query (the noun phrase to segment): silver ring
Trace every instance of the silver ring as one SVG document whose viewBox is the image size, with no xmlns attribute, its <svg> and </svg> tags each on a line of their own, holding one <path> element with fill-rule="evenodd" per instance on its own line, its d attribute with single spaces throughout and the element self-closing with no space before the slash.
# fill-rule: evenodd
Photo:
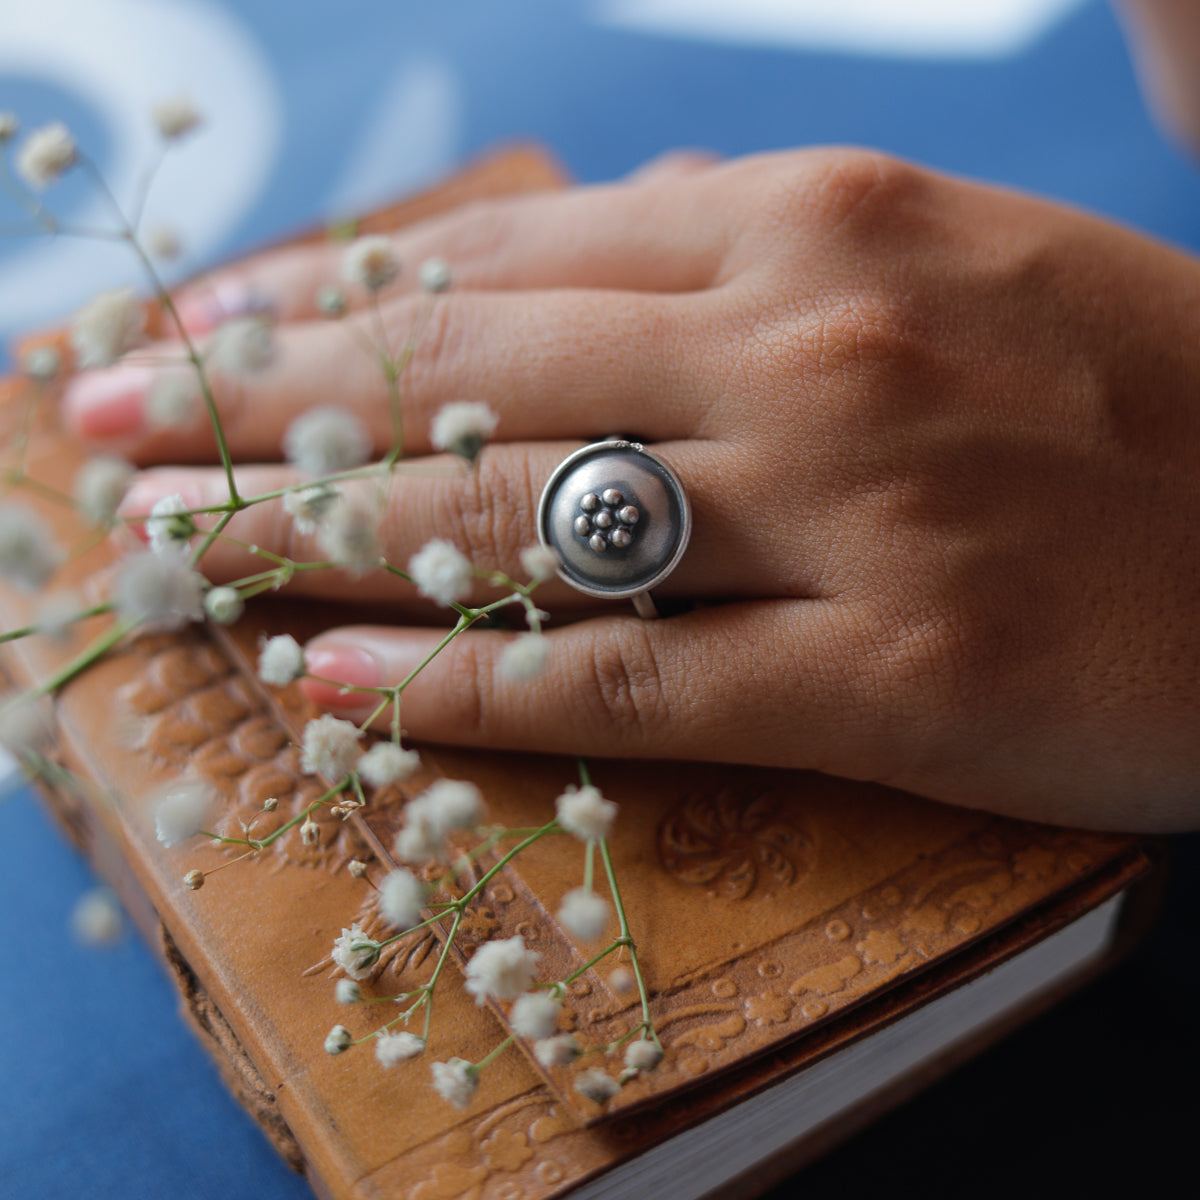
<svg viewBox="0 0 1200 1200">
<path fill-rule="evenodd" d="M 558 576 L 577 590 L 591 596 L 610 599 L 632 599 L 638 615 L 648 618 L 660 615 L 649 592 L 672 572 L 687 548 L 693 519 L 687 495 L 676 473 L 637 442 L 614 438 L 586 445 L 563 460 L 547 480 L 538 505 L 537 528 L 540 543 L 553 551 L 559 560 Z"/>
</svg>

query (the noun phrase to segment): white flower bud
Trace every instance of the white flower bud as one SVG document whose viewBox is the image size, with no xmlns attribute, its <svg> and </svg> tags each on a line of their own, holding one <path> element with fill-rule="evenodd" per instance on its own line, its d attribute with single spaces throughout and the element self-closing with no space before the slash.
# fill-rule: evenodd
<svg viewBox="0 0 1200 1200">
<path fill-rule="evenodd" d="M 298 642 L 290 635 L 280 635 L 267 639 L 260 653 L 258 668 L 259 677 L 264 682 L 274 686 L 285 686 L 305 674 L 306 668 L 304 653 Z"/>
<path fill-rule="evenodd" d="M 607 837 L 615 818 L 618 805 L 604 798 L 596 787 L 588 785 L 581 788 L 570 788 L 558 797 L 556 804 L 558 823 L 567 832 L 584 841 L 599 841 Z"/>
<path fill-rule="evenodd" d="M 244 602 L 235 588 L 222 586 L 212 588 L 205 596 L 205 609 L 209 617 L 215 624 L 226 626 L 234 624 L 241 616 L 244 610 Z"/>
<path fill-rule="evenodd" d="M 303 844 L 310 846 L 314 846 L 320 843 L 320 830 L 318 825 L 309 817 L 300 825 L 300 836 Z"/>
<path fill-rule="evenodd" d="M 561 1002 L 554 994 L 544 991 L 533 991 L 519 996 L 513 1004 L 510 1016 L 511 1026 L 518 1035 L 537 1042 L 549 1038 L 555 1033 L 561 1012 Z"/>
<path fill-rule="evenodd" d="M 347 248 L 342 258 L 342 275 L 347 282 L 359 285 L 371 291 L 378 291 L 389 283 L 399 272 L 400 264 L 389 239 L 378 234 L 357 239 Z"/>
<path fill-rule="evenodd" d="M 577 1040 L 572 1034 L 564 1033 L 535 1042 L 534 1054 L 539 1064 L 545 1068 L 570 1065 L 583 1052 Z"/>
<path fill-rule="evenodd" d="M 468 1106 L 478 1085 L 478 1071 L 473 1064 L 459 1058 L 453 1058 L 446 1063 L 438 1062 L 431 1064 L 435 1088 L 441 1096 L 456 1107 L 463 1108 Z"/>
<path fill-rule="evenodd" d="M 61 355 L 57 347 L 50 343 L 31 347 L 22 357 L 21 368 L 30 379 L 40 383 L 49 383 L 59 375 L 62 366 Z"/>
<path fill-rule="evenodd" d="M 400 930 L 409 930 L 420 923 L 422 906 L 425 898 L 425 886 L 407 869 L 397 869 L 388 873 L 379 886 L 379 907 L 385 919 Z"/>
<path fill-rule="evenodd" d="M 651 1071 L 661 1062 L 663 1055 L 662 1049 L 654 1042 L 646 1038 L 640 1038 L 629 1043 L 625 1051 L 624 1060 L 627 1066 L 633 1070 L 645 1072 Z"/>
<path fill-rule="evenodd" d="M 443 606 L 465 599 L 470 592 L 473 576 L 473 569 L 468 559 L 449 542 L 443 539 L 432 539 L 409 560 L 408 571 L 420 593 Z"/>
<path fill-rule="evenodd" d="M 332 406 L 323 406 L 310 409 L 295 418 L 288 427 L 283 438 L 284 456 L 304 474 L 316 476 L 345 471 L 366 463 L 373 447 L 370 433 L 360 418 L 348 410 Z"/>
<path fill-rule="evenodd" d="M 595 940 L 601 937 L 609 922 L 611 911 L 608 902 L 593 891 L 581 887 L 572 890 L 564 896 L 557 915 L 560 925 L 572 935 L 585 940 Z"/>
<path fill-rule="evenodd" d="M 320 313 L 329 317 L 340 317 L 346 312 L 347 304 L 345 295 L 341 289 L 332 285 L 326 285 L 319 288 L 315 297 L 315 306 Z"/>
<path fill-rule="evenodd" d="M 384 1032 L 376 1034 L 375 1045 L 376 1060 L 385 1068 L 419 1055 L 426 1048 L 423 1039 L 409 1032 L 402 1031 L 394 1033 Z"/>
<path fill-rule="evenodd" d="M 331 958 L 351 979 L 360 980 L 367 978 L 378 960 L 381 949 L 379 943 L 367 937 L 360 925 L 356 923 L 348 928 L 343 928 L 340 936 L 335 940 Z"/>
<path fill-rule="evenodd" d="M 89 891 L 82 896 L 72 910 L 70 921 L 72 931 L 76 939 L 85 945 L 96 947 L 109 947 L 119 941 L 124 931 L 124 919 L 120 905 L 114 893 L 109 888 L 99 887 Z"/>
<path fill-rule="evenodd" d="M 418 270 L 419 280 L 422 289 L 430 293 L 440 293 L 448 290 L 452 282 L 452 273 L 449 263 L 443 258 L 434 256 L 422 261 Z"/>
<path fill-rule="evenodd" d="M 203 885 L 205 881 L 205 873 L 198 869 L 192 869 L 186 873 L 183 879 L 184 884 L 190 890 L 199 890 Z"/>
<path fill-rule="evenodd" d="M 75 314 L 70 331 L 70 339 L 80 367 L 87 368 L 108 366 L 137 345 L 145 329 L 146 312 L 131 288 L 123 288 L 101 292 Z"/>
<path fill-rule="evenodd" d="M 176 140 L 195 130 L 203 121 L 202 115 L 185 93 L 158 102 L 152 108 L 151 113 L 154 123 L 162 137 L 167 140 Z"/>
<path fill-rule="evenodd" d="M 486 942 L 477 949 L 465 967 L 465 986 L 467 991 L 475 996 L 477 1004 L 482 1005 L 489 996 L 499 1000 L 513 1000 L 529 989 L 534 980 L 539 954 L 526 948 L 522 937 L 518 934 L 510 938 Z"/>
<path fill-rule="evenodd" d="M 335 1055 L 343 1052 L 352 1045 L 353 1039 L 348 1029 L 340 1025 L 335 1025 L 330 1031 L 325 1040 L 324 1047 L 327 1053 Z"/>
<path fill-rule="evenodd" d="M 550 655 L 550 643 L 543 634 L 530 632 L 517 637 L 506 646 L 500 657 L 497 668 L 500 676 L 516 681 L 527 681 L 537 677 L 545 671 Z"/>
<path fill-rule="evenodd" d="M 574 1087 L 577 1092 L 598 1104 L 604 1105 L 619 1093 L 621 1085 L 601 1068 L 591 1068 L 580 1073 L 574 1080 Z"/>
<path fill-rule="evenodd" d="M 520 553 L 520 559 L 523 569 L 528 575 L 531 581 L 540 582 L 550 578 L 556 573 L 559 565 L 558 556 L 554 550 L 539 544 L 526 547 Z"/>
<path fill-rule="evenodd" d="M 16 171 L 29 186 L 40 191 L 55 181 L 78 161 L 78 152 L 74 139 L 65 125 L 59 121 L 34 129 L 17 153 L 15 163 Z"/>
<path fill-rule="evenodd" d="M 336 984 L 335 993 L 337 1002 L 343 1004 L 353 1004 L 359 1002 L 362 998 L 361 990 L 357 982 L 351 979 L 339 979 Z"/>
<path fill-rule="evenodd" d="M 361 755 L 360 732 L 353 723 L 327 714 L 307 722 L 303 733 L 301 771 L 308 775 L 321 775 L 332 781 L 344 780 L 354 769 Z"/>
<path fill-rule="evenodd" d="M 374 787 L 381 788 L 403 781 L 411 777 L 419 767 L 420 757 L 416 751 L 406 749 L 392 742 L 381 741 L 374 744 L 359 761 L 357 769 L 361 778 Z"/>
<path fill-rule="evenodd" d="M 434 417 L 430 432 L 431 444 L 438 449 L 454 453 L 472 462 L 476 459 L 495 429 L 499 418 L 485 402 L 452 402 L 443 406 Z"/>
</svg>

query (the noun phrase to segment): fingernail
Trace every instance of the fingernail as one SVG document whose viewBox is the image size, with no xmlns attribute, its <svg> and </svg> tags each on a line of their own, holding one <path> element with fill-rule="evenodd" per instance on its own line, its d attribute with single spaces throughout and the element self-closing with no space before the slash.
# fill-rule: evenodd
<svg viewBox="0 0 1200 1200">
<path fill-rule="evenodd" d="M 64 392 L 63 409 L 66 425 L 78 436 L 89 439 L 102 439 L 126 436 L 137 433 L 143 428 L 145 400 L 153 375 L 152 368 L 142 365 L 123 364 L 108 369 L 84 372 L 71 379 Z"/>
<path fill-rule="evenodd" d="M 183 325 L 189 334 L 195 336 L 207 334 L 226 321 L 249 315 L 271 313 L 273 306 L 267 298 L 241 281 L 227 279 L 218 281 L 199 290 L 183 294 L 175 302 L 176 310 Z"/>
<path fill-rule="evenodd" d="M 356 643 L 330 639 L 317 643 L 310 643 L 304 652 L 308 674 L 321 676 L 323 680 L 305 679 L 303 686 L 310 699 L 321 707 L 345 710 L 373 706 L 379 699 L 375 696 L 343 691 L 339 684 L 361 687 L 380 687 L 382 682 L 382 671 L 374 655 Z M 337 681 L 331 683 L 321 680 Z"/>
</svg>

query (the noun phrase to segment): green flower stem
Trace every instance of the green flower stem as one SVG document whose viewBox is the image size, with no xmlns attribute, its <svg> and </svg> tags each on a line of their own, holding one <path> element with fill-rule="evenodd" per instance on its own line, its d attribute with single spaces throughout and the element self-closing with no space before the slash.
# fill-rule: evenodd
<svg viewBox="0 0 1200 1200">
<path fill-rule="evenodd" d="M 515 1035 L 511 1034 L 501 1042 L 479 1062 L 472 1064 L 473 1069 L 477 1072 L 482 1070 L 498 1058 L 515 1040 Z"/>
<path fill-rule="evenodd" d="M 32 624 L 0 634 L 0 644 L 4 643 L 37 633 L 40 629 L 36 624 Z M 82 611 L 73 619 L 81 620 L 111 612 L 113 608 L 112 603 L 103 603 Z"/>
<path fill-rule="evenodd" d="M 16 486 L 24 487 L 50 500 L 55 503 L 72 509 L 76 507 L 76 502 L 73 497 L 62 491 L 44 483 L 25 473 L 24 468 L 16 467 L 6 471 L 4 475 L 4 482 Z M 22 457 L 24 453 L 24 444 L 20 449 Z"/>
<path fill-rule="evenodd" d="M 451 929 L 447 935 L 433 973 L 426 986 L 425 1017 L 422 1038 L 427 1044 L 431 1022 L 433 1005 L 433 993 L 448 956 L 463 915 L 463 909 L 460 907 L 456 909 Z"/>
<path fill-rule="evenodd" d="M 337 785 L 309 804 L 304 809 L 264 838 L 231 838 L 208 831 L 199 831 L 202 835 L 225 844 L 245 845 L 256 851 L 262 850 L 278 839 L 285 833 L 308 818 L 314 808 L 327 804 L 344 790 L 347 781 L 343 780 Z"/>
<path fill-rule="evenodd" d="M 632 941 L 626 937 L 618 937 L 606 948 L 594 956 L 588 961 L 552 986 L 556 988 L 564 988 L 593 967 L 613 952 L 625 946 L 632 946 Z"/>
<path fill-rule="evenodd" d="M 100 171 L 87 155 L 79 155 L 80 166 L 90 177 L 115 214 L 123 238 L 127 241 L 148 276 L 157 300 L 170 317 L 184 345 L 187 358 L 196 371 L 205 405 L 216 438 L 229 492 L 229 502 L 234 512 L 243 506 L 235 481 L 232 458 L 222 423 L 204 366 L 203 360 L 181 318 L 172 298 L 150 258 L 140 243 L 134 225 L 128 220 Z"/>
<path fill-rule="evenodd" d="M 52 694 L 74 678 L 78 674 L 96 662 L 136 627 L 137 623 L 129 620 L 116 621 L 112 627 L 37 687 L 31 691 L 31 695 L 38 697 Z"/>
<path fill-rule="evenodd" d="M 207 532 L 199 545 L 192 551 L 191 564 L 194 568 L 199 564 L 209 549 L 232 519 L 235 511 L 227 508 L 212 529 Z"/>
<path fill-rule="evenodd" d="M 585 848 L 584 887 L 589 892 L 593 890 L 594 865 L 594 854 L 595 842 L 589 839 L 586 844 Z"/>
<path fill-rule="evenodd" d="M 635 976 L 642 1008 L 643 1023 L 660 1049 L 662 1048 L 650 1014 L 648 996 L 635 942 L 631 935 L 628 921 L 616 877 L 607 841 L 606 839 L 600 841 L 600 851 L 620 925 L 620 936 L 616 942 L 628 945 L 630 953 L 630 962 Z"/>
</svg>

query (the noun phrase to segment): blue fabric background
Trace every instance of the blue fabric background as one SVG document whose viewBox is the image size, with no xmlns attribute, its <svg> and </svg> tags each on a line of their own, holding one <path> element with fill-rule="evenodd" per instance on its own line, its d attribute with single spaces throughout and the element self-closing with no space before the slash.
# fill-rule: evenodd
<svg viewBox="0 0 1200 1200">
<path fill-rule="evenodd" d="M 1086 1 L 1014 55 L 958 58 L 859 54 L 642 33 L 601 24 L 583 0 L 470 0 L 424 5 L 357 0 L 334 4 L 225 0 L 225 9 L 256 47 L 281 105 L 278 150 L 260 188 L 221 228 L 206 255 L 223 257 L 312 220 L 351 200 L 378 200 L 498 141 L 531 137 L 547 143 L 581 180 L 609 179 L 668 146 L 703 146 L 728 154 L 832 140 L 877 146 L 942 168 L 1029 189 L 1087 206 L 1194 249 L 1200 247 L 1200 173 L 1160 137 L 1143 111 L 1118 27 L 1104 3 Z M 88 883 L 88 871 L 54 833 L 26 791 L 0 809 L 5 839 L 0 904 L 0 1199 L 248 1197 L 268 1200 L 309 1194 L 231 1101 L 176 1013 L 176 998 L 147 951 L 131 937 L 110 952 L 76 948 L 66 933 L 67 913 Z M 1175 840 L 1183 864 L 1163 923 L 1134 962 L 817 1166 L 797 1186 L 855 1196 L 917 1182 L 928 1196 L 1047 1194 L 1059 1186 L 1108 1196 L 1144 1165 L 1154 1177 L 1187 1159 L 1199 1112 L 1191 1082 L 1196 1064 L 1196 841 Z M 4 27 L 26 0 L 0 0 L 0 107 L 18 110 L 29 124 L 63 115 L 103 165 L 121 138 L 90 98 L 37 66 L 3 65 Z M 0 300 L 25 248 L 0 239 Z M 67 182 L 55 200 L 68 211 L 84 202 L 77 180 Z M 150 51 L 131 36 L 119 48 L 132 65 Z M 418 120 L 411 136 L 387 123 L 391 112 Z M 5 336 L 45 314 L 0 323 Z"/>
</svg>

